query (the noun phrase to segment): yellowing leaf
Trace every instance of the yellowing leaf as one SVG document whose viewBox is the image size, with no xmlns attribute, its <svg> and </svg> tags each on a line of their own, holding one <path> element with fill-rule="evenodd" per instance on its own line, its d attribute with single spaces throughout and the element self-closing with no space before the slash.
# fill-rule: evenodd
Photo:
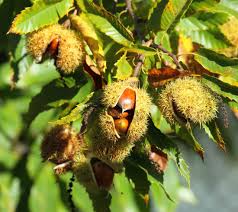
<svg viewBox="0 0 238 212">
<path fill-rule="evenodd" d="M 53 2 L 37 1 L 33 5 L 32 7 L 29 7 L 24 10 L 18 15 L 15 18 L 9 31 L 9 33 L 24 34 L 31 32 L 47 25 L 53 24 L 58 22 L 59 19 L 68 13 L 70 9 L 73 5 L 73 0 L 63 0 L 61 1 Z"/>
<path fill-rule="evenodd" d="M 99 39 L 93 26 L 90 21 L 84 13 L 82 13 L 78 16 L 74 15 L 69 16 L 72 24 L 82 35 L 84 39 L 87 43 L 89 47 L 92 52 L 96 62 L 97 66 L 100 71 L 100 72 L 104 72 L 106 68 L 106 62 L 104 56 L 103 48 L 102 44 Z"/>
<path fill-rule="evenodd" d="M 157 53 L 155 49 L 148 47 L 140 45 L 132 45 L 129 47 L 122 47 L 117 53 L 123 52 L 125 51 L 138 54 L 143 54 L 145 56 L 153 56 Z"/>
<path fill-rule="evenodd" d="M 115 65 L 117 67 L 115 79 L 116 78 L 120 80 L 124 80 L 131 76 L 133 71 L 133 70 L 131 66 L 127 60 L 126 59 L 126 51 L 120 59 L 119 59 Z"/>
</svg>

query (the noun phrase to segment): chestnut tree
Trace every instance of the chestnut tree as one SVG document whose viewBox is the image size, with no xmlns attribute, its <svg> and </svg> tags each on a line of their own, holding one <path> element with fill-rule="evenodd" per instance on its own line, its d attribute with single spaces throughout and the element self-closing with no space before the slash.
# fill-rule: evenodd
<svg viewBox="0 0 238 212">
<path fill-rule="evenodd" d="M 2 0 L 0 4 L 0 14 L 3 25 L 1 30 L 0 91 L 3 95 L 0 99 L 0 109 L 1 119 L 0 128 L 3 139 L 3 162 L 5 171 L 12 172 L 12 181 L 6 175 L 4 179 L 10 190 L 15 188 L 17 197 L 13 197 L 11 205 L 0 208 L 32 211 L 39 206 L 42 211 L 53 211 L 70 210 L 75 211 L 79 208 L 85 211 L 115 211 L 124 210 L 122 206 L 136 208 L 140 211 L 149 211 L 152 207 L 160 209 L 160 205 L 173 212 L 179 199 L 178 190 L 183 187 L 189 192 L 190 182 L 189 168 L 181 152 L 185 145 L 203 160 L 209 152 L 204 149 L 196 135 L 195 131 L 205 132 L 218 148 L 226 152 L 226 145 L 222 133 L 230 124 L 226 114 L 229 108 L 237 114 L 238 104 L 238 38 L 237 34 L 238 20 L 238 2 L 231 0 L 110 0 L 31 0 L 13 1 Z M 186 183 L 181 184 L 178 175 L 182 176 Z"/>
</svg>

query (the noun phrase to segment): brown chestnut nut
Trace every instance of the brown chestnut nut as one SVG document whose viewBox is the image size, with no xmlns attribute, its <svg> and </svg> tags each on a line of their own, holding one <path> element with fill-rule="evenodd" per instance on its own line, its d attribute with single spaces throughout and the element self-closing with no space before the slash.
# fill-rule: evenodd
<svg viewBox="0 0 238 212">
<path fill-rule="evenodd" d="M 114 170 L 106 164 L 99 160 L 92 164 L 92 168 L 94 173 L 95 179 L 99 188 L 103 188 L 104 189 L 109 190 L 112 184 L 114 176 Z"/>
<path fill-rule="evenodd" d="M 58 51 L 59 42 L 59 38 L 54 38 L 50 43 L 47 50 L 48 50 L 48 53 L 52 56 L 56 56 Z"/>
<path fill-rule="evenodd" d="M 122 118 L 120 119 L 116 119 L 114 122 L 116 131 L 117 131 L 119 135 L 125 135 L 127 132 L 129 126 L 129 122 L 126 118 Z"/>
<path fill-rule="evenodd" d="M 120 108 L 121 107 L 123 112 L 127 110 L 131 110 L 135 108 L 136 96 L 136 95 L 135 91 L 129 88 L 126 88 L 120 97 L 117 104 Z"/>
<path fill-rule="evenodd" d="M 107 112 L 109 113 L 107 114 L 111 116 L 115 119 L 125 118 L 128 117 L 129 113 L 127 112 L 123 112 L 122 114 L 121 109 L 121 108 L 117 106 L 113 108 L 109 108 Z"/>
</svg>

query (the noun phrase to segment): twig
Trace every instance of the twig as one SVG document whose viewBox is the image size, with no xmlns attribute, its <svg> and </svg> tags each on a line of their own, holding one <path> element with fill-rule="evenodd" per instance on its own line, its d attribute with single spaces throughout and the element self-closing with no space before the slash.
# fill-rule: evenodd
<svg viewBox="0 0 238 212">
<path fill-rule="evenodd" d="M 62 23 L 62 27 L 63 26 L 66 28 L 70 28 L 71 24 L 71 22 L 69 18 L 68 18 Z M 76 8 L 72 14 L 74 15 L 77 15 L 78 12 Z"/>
<path fill-rule="evenodd" d="M 127 10 L 132 18 L 134 22 L 135 26 L 135 30 L 138 37 L 142 42 L 142 36 L 140 30 L 138 26 L 138 19 L 136 15 L 134 13 L 132 6 L 132 1 L 130 0 L 125 0 L 126 5 L 127 9 Z"/>
<path fill-rule="evenodd" d="M 141 68 L 144 62 L 145 56 L 143 54 L 139 54 L 138 57 L 139 57 L 139 61 L 136 66 L 135 65 L 134 71 L 132 76 L 134 77 L 138 77 L 140 73 Z M 152 39 L 148 41 L 143 44 L 143 46 L 145 46 L 149 47 L 152 43 L 153 40 Z"/>
<path fill-rule="evenodd" d="M 179 69 L 179 70 L 184 71 L 183 67 L 182 67 L 177 58 L 177 56 L 170 52 L 161 45 L 159 44 L 154 44 L 153 46 L 156 48 L 160 49 L 161 51 L 167 54 L 169 55 L 167 56 L 170 56 L 173 60 L 176 65 Z"/>
<path fill-rule="evenodd" d="M 133 19 L 133 20 L 137 19 L 133 11 L 132 6 L 131 0 L 125 0 L 127 9 L 129 13 Z"/>
</svg>

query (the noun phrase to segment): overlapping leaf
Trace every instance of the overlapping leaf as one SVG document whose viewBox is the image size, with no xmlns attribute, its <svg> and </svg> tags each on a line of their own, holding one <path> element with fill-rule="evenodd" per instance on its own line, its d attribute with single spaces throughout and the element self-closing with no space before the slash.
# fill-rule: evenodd
<svg viewBox="0 0 238 212">
<path fill-rule="evenodd" d="M 211 89 L 215 92 L 224 97 L 230 100 L 234 100 L 234 101 L 238 102 L 238 87 L 230 85 L 231 84 L 225 83 L 214 77 L 207 75 L 203 75 L 203 77 L 202 81 Z"/>
<path fill-rule="evenodd" d="M 212 20 L 212 21 L 203 21 L 193 16 L 190 17 L 182 19 L 178 25 L 177 29 L 185 35 L 191 38 L 193 42 L 195 42 L 202 45 L 206 48 L 213 49 L 219 49 L 227 47 L 228 45 L 226 41 L 221 39 L 221 36 L 219 35 L 219 31 L 217 32 L 211 31 L 212 26 L 211 28 L 212 23 L 211 22 L 213 21 L 213 24 L 216 24 L 214 20 L 214 17 L 210 19 Z M 217 15 L 216 19 L 220 18 Z"/>
<path fill-rule="evenodd" d="M 209 138 L 213 141 L 224 151 L 226 151 L 225 143 L 221 134 L 219 127 L 217 125 L 216 121 L 214 121 L 205 125 L 204 123 L 203 128 L 204 128 L 206 133 L 208 134 Z"/>
<path fill-rule="evenodd" d="M 217 1 L 213 0 L 205 0 L 201 1 L 196 1 L 192 4 L 192 8 L 196 10 L 197 11 L 215 12 L 226 13 L 226 14 L 236 16 L 234 17 L 238 18 L 238 2 L 235 0 L 222 0 L 218 3 Z"/>
<path fill-rule="evenodd" d="M 201 64 L 204 68 L 213 73 L 218 74 L 222 76 L 223 81 L 231 81 L 235 86 L 238 80 L 238 60 L 236 59 L 232 59 L 208 50 L 202 49 L 197 53 L 199 54 L 195 54 L 194 59 Z"/>
<path fill-rule="evenodd" d="M 125 172 L 126 175 L 128 179 L 132 180 L 132 181 L 134 184 L 134 189 L 143 196 L 146 195 L 148 195 L 150 186 L 150 183 L 147 177 L 147 173 L 139 166 L 130 161 L 127 161 L 125 164 L 126 167 Z"/>
<path fill-rule="evenodd" d="M 198 140 L 194 134 L 194 129 L 190 128 L 178 127 L 176 130 L 176 134 L 190 146 L 194 149 L 195 152 L 199 155 L 202 160 L 204 160 L 204 154 L 205 152 L 202 146 L 198 141 Z"/>
<path fill-rule="evenodd" d="M 119 33 L 124 37 L 130 41 L 133 41 L 134 39 L 132 33 L 121 23 L 120 19 L 119 19 L 111 13 L 104 9 L 104 8 L 97 5 L 86 0 L 82 0 L 85 2 L 86 8 L 88 13 L 103 17 L 109 22 L 110 22 L 113 27 L 118 30 Z"/>
<path fill-rule="evenodd" d="M 48 2 L 46 1 L 36 1 L 33 5 L 32 7 L 27 8 L 20 13 L 14 20 L 10 29 L 9 32 L 14 33 L 21 34 L 25 34 L 33 31 L 50 24 L 57 23 L 59 19 L 68 13 L 73 4 L 73 0 L 63 0 L 61 1 Z"/>
<path fill-rule="evenodd" d="M 193 0 L 169 0 L 162 14 L 161 21 L 161 29 L 163 29 L 165 31 L 171 31 L 174 27 L 174 26 L 184 14 L 186 12 Z"/>
<path fill-rule="evenodd" d="M 92 22 L 100 31 L 108 36 L 116 42 L 120 44 L 125 46 L 129 46 L 131 45 L 133 40 L 134 40 L 132 35 L 126 28 L 119 20 L 118 18 L 117 18 L 109 12 L 105 10 L 105 9 L 87 1 L 83 0 L 77 0 L 79 6 L 80 6 L 85 8 L 81 8 L 87 13 L 87 16 Z"/>
<path fill-rule="evenodd" d="M 131 76 L 133 71 L 132 67 L 131 66 L 127 60 L 126 57 L 126 52 L 125 52 L 120 59 L 119 59 L 115 65 L 117 67 L 116 72 L 115 78 L 119 79 L 120 80 L 124 80 Z"/>
<path fill-rule="evenodd" d="M 169 32 L 173 30 L 176 24 L 185 13 L 188 9 L 193 0 L 170 0 L 168 1 L 162 1 L 158 4 L 151 17 L 148 24 L 149 24 L 150 29 L 156 32 L 159 30 L 163 30 L 167 32 Z"/>
<path fill-rule="evenodd" d="M 30 124 L 38 114 L 50 108 L 48 105 L 48 103 L 55 102 L 56 100 L 63 99 L 70 99 L 76 94 L 77 90 L 76 86 L 70 89 L 71 88 L 64 87 L 57 85 L 57 80 L 54 80 L 43 88 L 39 94 L 32 98 L 31 103 L 30 103 L 28 112 L 26 115 L 27 123 Z"/>
<path fill-rule="evenodd" d="M 132 43 L 121 34 L 120 33 L 113 25 L 104 18 L 100 16 L 93 14 L 87 14 L 88 17 L 93 23 L 100 31 L 108 36 L 116 42 L 124 46 L 131 46 Z"/>
<path fill-rule="evenodd" d="M 182 156 L 176 144 L 159 130 L 159 129 L 156 128 L 152 121 L 150 121 L 149 130 L 147 134 L 147 138 L 150 143 L 153 144 L 163 151 L 168 154 L 169 158 L 170 158 L 175 161 L 179 171 L 182 176 L 184 177 L 190 187 L 190 173 L 188 167 L 188 166 Z"/>
<path fill-rule="evenodd" d="M 104 56 L 103 48 L 102 43 L 99 39 L 99 38 L 92 24 L 89 19 L 88 19 L 86 14 L 82 13 L 79 16 L 73 15 L 70 16 L 70 19 L 73 26 L 82 34 L 84 39 L 87 43 L 89 47 L 92 52 L 94 57 L 97 64 L 97 66 L 100 72 L 104 72 L 106 68 L 106 62 Z"/>
<path fill-rule="evenodd" d="M 104 190 L 100 190 L 98 191 L 87 191 L 92 202 L 94 209 L 95 212 L 102 212 L 100 211 L 106 212 L 110 212 L 110 208 L 111 200 L 112 199 L 111 195 L 108 191 Z"/>
</svg>

